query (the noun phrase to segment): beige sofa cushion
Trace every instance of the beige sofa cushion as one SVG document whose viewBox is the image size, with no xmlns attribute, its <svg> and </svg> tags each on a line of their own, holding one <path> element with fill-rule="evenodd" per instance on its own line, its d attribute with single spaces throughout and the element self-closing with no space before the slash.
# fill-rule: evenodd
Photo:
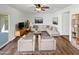
<svg viewBox="0 0 79 59">
<path fill-rule="evenodd" d="M 48 34 L 51 36 L 58 36 L 59 34 L 58 29 L 57 31 L 57 27 L 51 27 L 47 29 Z"/>
</svg>

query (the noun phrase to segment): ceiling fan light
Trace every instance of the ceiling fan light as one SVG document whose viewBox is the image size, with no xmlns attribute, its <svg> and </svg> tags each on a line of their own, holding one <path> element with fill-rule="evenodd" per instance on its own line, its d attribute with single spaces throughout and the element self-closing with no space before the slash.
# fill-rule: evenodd
<svg viewBox="0 0 79 59">
<path fill-rule="evenodd" d="M 36 8 L 36 11 L 41 11 L 41 8 Z"/>
</svg>

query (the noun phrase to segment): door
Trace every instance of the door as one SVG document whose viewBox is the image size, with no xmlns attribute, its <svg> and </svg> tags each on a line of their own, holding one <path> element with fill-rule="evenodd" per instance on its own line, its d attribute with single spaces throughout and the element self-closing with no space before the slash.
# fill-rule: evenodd
<svg viewBox="0 0 79 59">
<path fill-rule="evenodd" d="M 70 14 L 69 12 L 64 12 L 62 16 L 62 35 L 69 35 L 69 26 Z"/>
</svg>

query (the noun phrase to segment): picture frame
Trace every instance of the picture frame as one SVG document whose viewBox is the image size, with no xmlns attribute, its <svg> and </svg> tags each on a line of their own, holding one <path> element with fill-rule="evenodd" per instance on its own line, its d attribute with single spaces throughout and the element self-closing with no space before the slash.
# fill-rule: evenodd
<svg viewBox="0 0 79 59">
<path fill-rule="evenodd" d="M 53 22 L 51 22 L 55 25 L 58 25 L 58 17 L 53 17 Z"/>
<path fill-rule="evenodd" d="M 38 24 L 43 23 L 43 18 L 41 17 L 36 17 L 35 20 L 35 24 Z"/>
</svg>

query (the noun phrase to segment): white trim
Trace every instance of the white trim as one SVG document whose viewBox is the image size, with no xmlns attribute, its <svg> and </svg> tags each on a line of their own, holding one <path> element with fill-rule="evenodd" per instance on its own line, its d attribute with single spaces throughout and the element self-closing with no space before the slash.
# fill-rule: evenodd
<svg viewBox="0 0 79 59">
<path fill-rule="evenodd" d="M 0 49 L 10 42 L 11 41 L 8 41 L 0 47 Z"/>
<path fill-rule="evenodd" d="M 9 40 L 0 47 L 0 49 L 6 45 L 10 42 L 14 40 L 16 38 L 11 39 L 13 40 Z"/>
</svg>

